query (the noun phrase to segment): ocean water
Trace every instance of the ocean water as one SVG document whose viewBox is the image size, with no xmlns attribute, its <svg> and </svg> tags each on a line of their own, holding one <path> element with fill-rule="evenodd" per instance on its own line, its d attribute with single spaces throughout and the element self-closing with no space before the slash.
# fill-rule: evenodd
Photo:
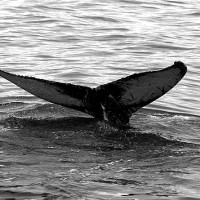
<svg viewBox="0 0 200 200">
<path fill-rule="evenodd" d="M 135 73 L 163 68 L 172 65 L 174 61 L 182 60 L 188 67 L 188 72 L 178 85 L 165 95 L 132 116 L 130 122 L 131 128 L 127 130 L 120 130 L 98 121 L 85 114 L 40 100 L 0 77 L 0 200 L 12 199 L 21 200 L 63 200 L 67 199 L 88 200 L 170 200 L 195 200 L 200 199 L 200 83 L 199 57 L 200 53 L 200 2 L 193 0 L 184 0 L 180 1 L 170 0 L 95 0 L 86 0 L 82 1 L 64 0 L 57 1 L 53 0 L 34 1 L 28 0 L 2 0 L 0 7 L 0 68 L 9 72 L 46 79 L 94 87 L 126 76 Z"/>
</svg>

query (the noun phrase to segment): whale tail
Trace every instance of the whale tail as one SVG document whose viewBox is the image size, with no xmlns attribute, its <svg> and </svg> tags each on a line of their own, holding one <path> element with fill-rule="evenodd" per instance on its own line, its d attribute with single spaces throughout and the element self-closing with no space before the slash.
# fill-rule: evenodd
<svg viewBox="0 0 200 200">
<path fill-rule="evenodd" d="M 6 79 L 32 94 L 44 100 L 83 112 L 84 112 L 96 118 L 106 120 L 115 124 L 127 124 L 132 114 L 144 106 L 150 103 L 163 95 L 175 86 L 183 77 L 186 74 L 187 68 L 182 62 L 175 62 L 174 65 L 158 71 L 153 71 L 130 75 L 130 76 L 93 88 L 71 84 L 51 81 L 13 74 L 0 70 L 0 76 Z"/>
<path fill-rule="evenodd" d="M 123 123 L 128 123 L 131 115 L 143 107 L 154 101 L 166 93 L 170 90 L 183 78 L 187 71 L 187 68 L 184 63 L 178 61 L 171 66 L 161 70 L 145 72 L 131 75 L 126 77 L 100 86 L 96 88 L 98 94 L 101 98 L 101 101 L 104 108 L 104 112 L 109 120 L 115 122 L 119 121 Z"/>
</svg>

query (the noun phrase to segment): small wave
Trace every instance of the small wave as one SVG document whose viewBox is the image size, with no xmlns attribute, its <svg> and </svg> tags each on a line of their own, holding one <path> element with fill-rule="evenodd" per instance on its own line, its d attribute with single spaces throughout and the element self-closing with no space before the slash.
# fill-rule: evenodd
<svg viewBox="0 0 200 200">
<path fill-rule="evenodd" d="M 162 49 L 177 50 L 184 50 L 182 51 L 186 50 L 185 51 L 189 50 L 193 50 L 196 49 L 192 47 L 178 46 L 173 45 L 161 44 L 151 44 L 149 45 L 147 45 L 147 47 L 150 46 L 149 47 L 157 49 Z"/>
<path fill-rule="evenodd" d="M 0 105 L 2 110 L 4 107 L 10 107 L 17 106 L 21 105 L 20 106 L 25 104 L 22 102 L 9 102 L 5 103 L 1 103 Z"/>
<path fill-rule="evenodd" d="M 24 187 L 16 185 L 15 187 L 15 185 L 11 187 L 4 187 L 0 186 L 0 193 L 1 199 L 9 200 L 26 199 L 57 199 L 59 195 L 59 198 L 66 199 L 70 198 L 70 196 L 75 196 L 71 194 L 67 194 L 65 191 L 66 194 L 62 194 L 56 195 L 58 194 L 53 194 L 50 192 L 43 192 L 41 188 L 38 186 L 33 186 L 27 187 L 29 186 Z M 54 192 L 56 193 L 55 190 Z"/>
<path fill-rule="evenodd" d="M 81 18 L 89 19 L 97 21 L 97 20 L 100 21 L 109 22 L 116 23 L 120 22 L 117 20 L 109 17 L 97 16 L 82 16 Z"/>
<path fill-rule="evenodd" d="M 1 198 L 5 198 L 7 200 L 12 200 L 10 199 L 15 200 L 16 198 L 19 199 L 17 198 L 24 199 L 37 198 L 37 200 L 40 196 L 42 198 L 47 197 L 50 195 L 47 193 L 41 193 L 41 194 L 29 192 L 27 191 L 28 192 L 22 191 L 17 191 L 20 189 L 15 189 L 19 187 L 13 186 L 13 189 L 8 189 L 2 190 L 2 188 L 0 185 L 1 191 L 0 189 L 0 194 Z"/>
<path fill-rule="evenodd" d="M 200 116 L 192 114 L 179 112 L 178 111 L 176 112 L 171 111 L 161 110 L 162 108 L 161 106 L 161 109 L 151 108 L 142 108 L 139 112 L 139 113 L 148 114 L 152 115 L 153 116 L 173 117 L 178 118 L 191 119 L 200 119 Z"/>
<path fill-rule="evenodd" d="M 139 181 L 131 180 L 116 178 L 106 178 L 108 179 L 94 180 L 94 182 L 106 183 L 111 184 L 126 185 L 140 185 L 141 183 Z"/>
<path fill-rule="evenodd" d="M 73 129 L 75 130 L 79 129 L 81 130 L 85 127 L 87 130 L 87 126 L 91 124 L 96 122 L 96 120 L 92 118 L 74 117 L 68 117 L 54 118 L 48 117 L 50 118 L 35 118 L 29 117 L 31 118 L 26 118 L 12 117 L 12 116 L 0 121 L 0 123 L 1 125 L 6 128 L 11 129 L 16 129 L 33 128 L 38 129 L 36 128 L 44 129 L 48 128 L 49 130 L 54 129 L 67 130 Z"/>
<path fill-rule="evenodd" d="M 193 12 L 188 15 L 199 17 L 200 16 L 200 12 L 198 10 L 197 12 Z"/>
</svg>

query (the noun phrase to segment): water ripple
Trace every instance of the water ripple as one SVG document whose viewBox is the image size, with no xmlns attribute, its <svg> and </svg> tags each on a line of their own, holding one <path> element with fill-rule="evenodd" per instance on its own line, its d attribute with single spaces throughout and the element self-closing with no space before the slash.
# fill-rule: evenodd
<svg viewBox="0 0 200 200">
<path fill-rule="evenodd" d="M 177 1 L 173 0 L 156 0 L 148 1 L 140 0 L 76 1 L 72 0 L 50 1 L 8 1 L 2 0 L 0 7 L 0 44 L 0 68 L 6 71 L 46 79 L 85 85 L 93 87 L 139 72 L 159 69 L 172 65 L 174 61 L 182 60 L 188 67 L 188 72 L 182 81 L 170 92 L 147 107 L 152 110 L 143 110 L 133 115 L 130 122 L 132 127 L 130 131 L 121 132 L 75 111 L 49 104 L 29 94 L 3 79 L 0 79 L 0 127 L 1 131 L 0 140 L 0 152 L 1 156 L 0 169 L 0 197 L 7 199 L 19 198 L 34 199 L 64 199 L 68 198 L 79 199 L 126 199 L 132 197 L 139 199 L 158 199 L 164 198 L 179 199 L 199 199 L 199 149 L 200 139 L 199 135 L 200 125 L 200 98 L 199 94 L 200 82 L 199 57 L 200 53 L 199 14 L 200 1 L 190 0 Z"/>
</svg>

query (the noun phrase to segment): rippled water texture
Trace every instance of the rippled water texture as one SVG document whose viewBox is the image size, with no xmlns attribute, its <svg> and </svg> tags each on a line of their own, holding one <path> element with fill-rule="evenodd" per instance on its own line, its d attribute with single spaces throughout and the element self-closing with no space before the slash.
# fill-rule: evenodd
<svg viewBox="0 0 200 200">
<path fill-rule="evenodd" d="M 37 76 L 37 77 L 92 86 L 96 86 L 122 77 L 133 73 L 161 68 L 172 65 L 175 60 L 180 60 L 186 63 L 188 67 L 188 74 L 180 84 L 167 95 L 151 105 L 154 109 L 158 109 L 190 113 L 200 115 L 199 102 L 199 94 L 200 78 L 199 65 L 200 45 L 199 28 L 200 24 L 199 17 L 200 14 L 199 9 L 200 3 L 197 1 L 185 0 L 180 2 L 172 1 L 79 1 L 22 1 L 5 1 L 1 4 L 0 21 L 0 40 L 1 44 L 0 53 L 1 59 L 0 64 L 1 68 L 11 72 L 16 72 L 20 74 Z M 26 94 L 9 83 L 1 79 L 1 96 Z"/>
<path fill-rule="evenodd" d="M 41 1 L 33 0 L 3 0 L 0 4 L 0 68 L 6 71 L 46 79 L 85 85 L 92 87 L 135 73 L 163 68 L 172 65 L 174 61 L 181 60 L 188 66 L 188 72 L 182 81 L 167 94 L 132 116 L 129 130 L 118 130 L 81 113 L 47 103 L 31 95 L 0 77 L 0 199 L 35 200 L 95 199 L 162 200 L 196 200 L 200 198 L 200 153 L 199 149 L 200 141 L 200 98 L 199 94 L 200 80 L 199 60 L 200 50 L 200 2 L 193 0 L 174 1 L 154 0 L 141 1 L 129 0 L 98 0 L 94 1 L 46 0 Z"/>
</svg>

